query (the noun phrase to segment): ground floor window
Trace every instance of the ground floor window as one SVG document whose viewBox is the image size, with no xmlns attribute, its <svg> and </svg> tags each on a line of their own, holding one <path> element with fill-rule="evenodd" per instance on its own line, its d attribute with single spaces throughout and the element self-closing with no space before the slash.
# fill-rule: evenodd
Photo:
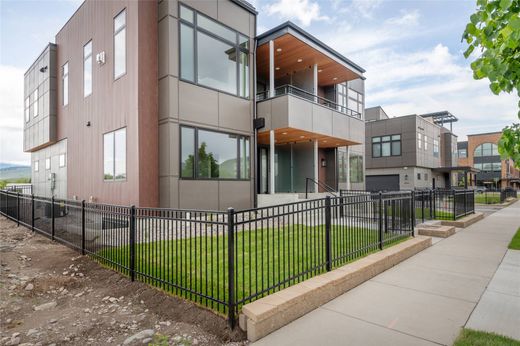
<svg viewBox="0 0 520 346">
<path fill-rule="evenodd" d="M 338 152 L 338 182 L 341 183 L 346 183 L 347 181 L 347 160 L 348 156 L 347 152 L 339 151 Z"/>
<path fill-rule="evenodd" d="M 250 141 L 249 137 L 233 134 L 182 126 L 181 129 L 181 158 L 180 173 L 182 178 L 195 179 L 228 179 L 235 180 L 239 179 L 248 180 L 250 176 Z"/>
<path fill-rule="evenodd" d="M 118 130 L 104 134 L 103 140 L 104 154 L 104 181 L 125 180 L 126 178 L 126 127 Z"/>
<path fill-rule="evenodd" d="M 364 178 L 363 173 L 363 156 L 359 154 L 351 153 L 350 156 L 349 160 L 350 178 L 350 182 L 353 183 L 359 183 L 363 182 Z"/>
</svg>

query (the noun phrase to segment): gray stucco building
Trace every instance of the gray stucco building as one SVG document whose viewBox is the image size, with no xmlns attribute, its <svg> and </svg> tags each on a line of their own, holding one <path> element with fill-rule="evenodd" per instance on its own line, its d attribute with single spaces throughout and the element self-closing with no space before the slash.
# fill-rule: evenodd
<svg viewBox="0 0 520 346">
<path fill-rule="evenodd" d="M 442 112 L 419 115 L 414 114 L 390 118 L 380 106 L 366 109 L 366 184 L 368 190 L 403 190 L 433 188 L 448 188 L 457 185 L 457 136 L 442 124 L 449 124 L 451 129 L 451 123 L 457 120 L 450 112 Z"/>
</svg>

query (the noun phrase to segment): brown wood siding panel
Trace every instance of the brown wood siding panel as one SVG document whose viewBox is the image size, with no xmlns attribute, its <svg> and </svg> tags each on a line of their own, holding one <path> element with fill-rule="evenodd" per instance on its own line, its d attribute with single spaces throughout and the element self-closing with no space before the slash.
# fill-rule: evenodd
<svg viewBox="0 0 520 346">
<path fill-rule="evenodd" d="M 59 33 L 56 37 L 58 48 L 58 139 L 68 138 L 68 180 L 67 185 L 68 197 L 76 196 L 80 199 L 87 199 L 91 196 L 98 202 L 139 205 L 141 200 L 147 200 L 140 193 L 139 185 L 157 181 L 157 175 L 139 174 L 139 158 L 144 154 L 139 149 L 138 124 L 139 98 L 146 98 L 147 88 L 139 89 L 138 58 L 139 41 L 138 28 L 138 17 L 150 11 L 144 11 L 140 14 L 139 9 L 149 6 L 157 9 L 154 1 L 145 2 L 141 5 L 134 1 L 93 1 L 87 0 Z M 127 127 L 127 180 L 123 182 L 104 182 L 103 177 L 103 134 L 122 127 Z M 125 7 L 127 11 L 126 18 L 126 74 L 115 81 L 113 77 L 113 18 Z M 93 43 L 93 78 L 92 94 L 86 98 L 83 97 L 83 47 L 91 38 Z M 62 107 L 62 94 L 61 65 L 69 61 L 69 105 Z M 98 65 L 95 61 L 95 56 L 103 50 L 107 60 L 104 65 Z M 157 156 L 157 148 L 146 147 L 150 152 L 143 156 Z M 90 127 L 85 126 L 90 121 Z"/>
</svg>

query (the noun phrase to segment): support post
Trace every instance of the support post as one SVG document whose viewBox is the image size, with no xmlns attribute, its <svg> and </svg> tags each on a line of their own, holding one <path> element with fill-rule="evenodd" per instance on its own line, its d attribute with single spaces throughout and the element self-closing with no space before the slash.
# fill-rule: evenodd
<svg viewBox="0 0 520 346">
<path fill-rule="evenodd" d="M 17 192 L 17 226 L 21 225 L 20 224 L 20 192 Z"/>
<path fill-rule="evenodd" d="M 274 130 L 270 130 L 270 140 L 269 161 L 269 193 L 274 195 L 275 191 L 275 135 Z"/>
<path fill-rule="evenodd" d="M 131 206 L 130 211 L 130 233 L 129 237 L 130 243 L 130 271 L 131 281 L 135 281 L 135 244 L 136 222 L 136 208 L 135 206 Z"/>
<path fill-rule="evenodd" d="M 274 61 L 274 41 L 270 39 L 269 44 L 269 97 L 271 98 L 275 96 L 275 83 L 274 78 L 275 78 L 274 74 L 275 70 Z"/>
<path fill-rule="evenodd" d="M 332 218 L 331 211 L 331 197 L 327 196 L 325 200 L 325 238 L 326 246 L 325 250 L 326 256 L 326 270 L 331 272 L 332 266 L 331 242 L 331 216 Z"/>
<path fill-rule="evenodd" d="M 82 255 L 85 255 L 85 213 L 85 200 L 82 200 L 81 207 L 81 224 L 82 242 L 81 248 L 82 250 Z"/>
<path fill-rule="evenodd" d="M 382 250 L 383 248 L 383 208 L 382 197 L 382 193 L 380 190 L 379 195 L 378 207 L 379 213 L 378 211 L 379 217 L 378 229 L 379 237 L 379 249 Z"/>
<path fill-rule="evenodd" d="M 31 194 L 31 229 L 33 233 L 35 230 L 35 207 L 34 194 Z"/>
<path fill-rule="evenodd" d="M 55 238 L 55 197 L 53 196 L 52 195 L 51 202 L 51 239 L 54 240 Z"/>
<path fill-rule="evenodd" d="M 228 208 L 227 218 L 228 236 L 228 322 L 231 329 L 234 329 L 236 321 L 235 312 L 235 286 L 234 249 L 235 251 L 234 242 L 234 227 L 235 229 L 234 220 L 234 208 Z"/>
</svg>

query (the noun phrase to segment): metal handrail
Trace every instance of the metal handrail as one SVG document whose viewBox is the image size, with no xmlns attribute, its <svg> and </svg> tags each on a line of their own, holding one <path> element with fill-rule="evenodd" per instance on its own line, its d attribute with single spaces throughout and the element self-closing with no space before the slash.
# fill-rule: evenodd
<svg viewBox="0 0 520 346">
<path fill-rule="evenodd" d="M 305 90 L 299 88 L 292 85 L 287 84 L 275 88 L 275 93 L 274 97 L 290 94 L 310 101 L 314 103 L 318 104 L 337 111 L 346 115 L 359 119 L 361 119 L 361 113 L 348 108 L 337 103 L 320 96 L 315 95 Z M 257 93 L 257 101 L 265 100 L 269 98 L 269 91 L 268 90 L 261 92 Z"/>
<path fill-rule="evenodd" d="M 316 185 L 325 189 L 329 193 L 330 193 L 335 197 L 337 197 L 336 193 L 337 191 L 336 190 L 325 183 L 315 179 L 307 177 L 306 180 L 306 187 L 305 198 L 308 199 L 309 181 L 313 182 Z"/>
</svg>

